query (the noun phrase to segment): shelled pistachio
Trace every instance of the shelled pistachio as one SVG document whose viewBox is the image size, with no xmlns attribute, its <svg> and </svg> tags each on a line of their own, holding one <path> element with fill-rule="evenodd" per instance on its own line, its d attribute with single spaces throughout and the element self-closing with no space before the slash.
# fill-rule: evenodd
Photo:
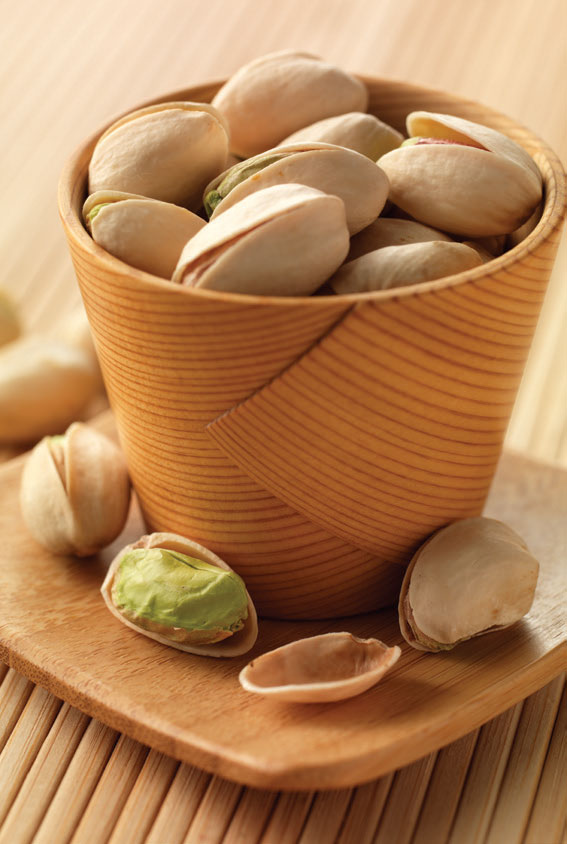
<svg viewBox="0 0 567 844">
<path fill-rule="evenodd" d="M 213 220 L 190 240 L 184 249 L 172 278 L 173 282 L 200 289 L 275 296 L 299 296 L 312 294 L 339 266 L 348 252 L 349 240 L 344 204 L 341 199 L 302 185 L 287 184 L 272 186 L 246 197 Z"/>
<path fill-rule="evenodd" d="M 27 458 L 22 476 L 20 499 L 22 515 L 30 532 L 40 544 L 55 554 L 73 554 L 85 556 L 95 553 L 113 541 L 123 529 L 127 517 L 130 499 L 130 483 L 125 461 L 120 450 L 106 437 L 81 423 L 73 423 L 64 434 L 42 439 Z"/>
<path fill-rule="evenodd" d="M 220 113 L 210 104 L 185 102 L 167 102 L 133 111 L 117 121 L 104 132 L 96 144 L 89 167 L 89 194 L 103 190 L 118 191 L 140 195 L 185 206 L 191 210 L 199 210 L 203 188 L 213 177 L 225 169 L 228 152 L 228 131 L 226 122 Z"/>
<path fill-rule="evenodd" d="M 106 605 L 115 617 L 132 629 L 159 642 L 187 652 L 206 656 L 227 657 L 245 653 L 253 646 L 258 634 L 257 616 L 251 599 L 241 578 L 222 560 L 206 548 L 184 537 L 169 533 L 154 533 L 121 550 L 111 564 L 101 589 Z"/>
<path fill-rule="evenodd" d="M 507 627 L 520 620 L 530 609 L 536 588 L 539 565 L 520 536 L 508 526 L 494 519 L 477 517 L 457 521 L 433 534 L 416 552 L 406 572 L 400 593 L 399 608 L 400 627 L 405 640 L 416 649 L 431 651 L 447 650 L 467 639 Z"/>
<path fill-rule="evenodd" d="M 244 158 L 258 154 L 275 146 L 293 132 L 321 119 L 351 111 L 367 111 L 368 93 L 364 84 L 348 73 L 308 53 L 285 50 L 265 55 L 241 67 L 219 90 L 212 102 L 228 121 L 231 140 L 231 152 Z"/>
<path fill-rule="evenodd" d="M 388 181 L 381 168 L 359 153 L 329 144 L 306 142 L 276 148 L 242 162 L 214 179 L 205 189 L 203 205 L 213 220 L 247 196 L 274 185 L 289 184 L 302 184 L 341 198 L 345 205 L 348 228 L 351 235 L 363 229 L 376 219 L 384 206 L 388 195 Z"/>
<path fill-rule="evenodd" d="M 83 216 L 85 223 L 95 242 L 111 254 L 134 267 L 167 279 L 171 277 L 183 248 L 189 239 L 205 225 L 205 221 L 194 213 L 179 206 L 142 196 L 115 191 L 98 191 L 88 197 L 83 207 Z"/>
</svg>

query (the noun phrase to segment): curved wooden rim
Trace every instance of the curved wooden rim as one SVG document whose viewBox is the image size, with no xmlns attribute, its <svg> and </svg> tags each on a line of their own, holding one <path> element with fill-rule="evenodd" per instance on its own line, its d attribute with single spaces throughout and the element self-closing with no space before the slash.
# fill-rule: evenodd
<svg viewBox="0 0 567 844">
<path fill-rule="evenodd" d="M 85 188 L 88 163 L 97 140 L 110 125 L 132 111 L 159 103 L 186 100 L 207 102 L 226 81 L 222 80 L 168 93 L 135 106 L 111 120 L 79 147 L 67 162 L 62 172 L 58 187 L 58 200 L 59 212 L 68 237 L 79 250 L 89 252 L 95 260 L 107 267 L 109 271 L 135 279 L 144 287 L 171 291 L 171 296 L 189 296 L 235 304 L 262 306 L 271 305 L 323 308 L 337 303 L 336 296 L 288 297 L 275 297 L 201 290 L 179 286 L 146 272 L 133 268 L 108 253 L 93 241 L 82 223 L 81 210 L 86 194 Z M 376 77 L 358 76 L 368 86 L 382 85 L 392 93 L 392 87 L 406 98 L 435 94 L 459 103 L 478 107 L 522 131 L 534 145 L 536 156 L 545 162 L 549 168 L 549 175 L 544 175 L 545 201 L 541 219 L 535 229 L 518 245 L 490 262 L 489 273 L 484 264 L 473 269 L 432 281 L 381 291 L 342 295 L 345 305 L 354 305 L 360 302 L 402 299 L 445 288 L 476 281 L 508 268 L 537 249 L 550 238 L 563 222 L 566 204 L 565 172 L 559 158 L 544 141 L 527 129 L 494 109 L 448 93 L 399 81 Z"/>
</svg>

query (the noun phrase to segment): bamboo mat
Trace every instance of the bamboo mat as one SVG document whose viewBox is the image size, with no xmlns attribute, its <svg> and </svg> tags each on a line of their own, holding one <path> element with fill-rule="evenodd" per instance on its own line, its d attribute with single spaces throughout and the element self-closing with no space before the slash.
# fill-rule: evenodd
<svg viewBox="0 0 567 844">
<path fill-rule="evenodd" d="M 449 0 L 284 0 L 276 6 L 264 0 L 222 1 L 82 0 L 4 2 L 0 38 L 2 128 L 0 133 L 1 253 L 0 286 L 10 291 L 22 309 L 27 330 L 56 333 L 59 322 L 78 304 L 79 297 L 57 215 L 55 197 L 58 174 L 72 149 L 110 117 L 160 93 L 226 76 L 251 57 L 286 46 L 309 50 L 356 72 L 386 76 L 439 88 L 484 102 L 512 116 L 540 135 L 567 161 L 566 63 L 567 9 L 562 0 Z M 491 722 L 435 754 L 365 786 L 333 792 L 276 793 L 238 786 L 156 753 L 94 721 L 0 664 L 0 844 L 58 844 L 216 842 L 261 842 L 429 844 L 487 842 L 491 844 L 558 844 L 567 842 L 567 705 L 564 678 L 560 678 Z M 508 435 L 508 445 L 542 459 L 567 465 L 567 333 L 565 327 L 567 248 L 564 238 Z"/>
</svg>

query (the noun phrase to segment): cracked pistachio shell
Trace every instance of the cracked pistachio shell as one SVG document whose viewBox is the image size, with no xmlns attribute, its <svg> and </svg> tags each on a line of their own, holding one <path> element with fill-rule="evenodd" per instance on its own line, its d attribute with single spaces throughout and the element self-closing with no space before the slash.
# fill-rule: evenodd
<svg viewBox="0 0 567 844">
<path fill-rule="evenodd" d="M 348 259 L 350 261 L 372 251 L 388 246 L 395 246 L 439 240 L 450 242 L 452 238 L 440 231 L 413 221 L 393 218 L 380 217 L 352 238 Z"/>
<path fill-rule="evenodd" d="M 101 589 L 106 605 L 116 618 L 134 630 L 159 642 L 190 653 L 218 657 L 231 657 L 247 652 L 256 641 L 258 630 L 255 608 L 242 580 L 227 564 L 212 552 L 197 543 L 178 535 L 169 533 L 155 533 L 146 536 L 121 550 L 111 564 Z"/>
<path fill-rule="evenodd" d="M 344 202 L 349 233 L 354 234 L 364 228 L 377 217 L 383 208 L 387 199 L 389 186 L 387 178 L 378 165 L 359 153 L 332 145 L 305 142 L 277 148 L 245 161 L 213 180 L 205 192 L 205 208 L 213 196 L 218 203 L 212 214 L 213 220 L 247 196 L 271 186 L 285 184 L 301 184 L 341 198 Z"/>
<path fill-rule="evenodd" d="M 274 147 L 290 134 L 321 119 L 352 111 L 367 111 L 368 93 L 364 84 L 348 73 L 308 53 L 286 50 L 263 56 L 240 68 L 217 93 L 212 102 L 227 120 L 230 128 L 231 152 L 245 159 Z"/>
<path fill-rule="evenodd" d="M 484 263 L 477 251 L 463 244 L 438 240 L 434 241 L 379 248 L 345 264 L 329 280 L 329 284 L 337 294 L 368 292 L 415 284 L 436 279 L 471 269 Z"/>
<path fill-rule="evenodd" d="M 0 289 L 0 347 L 17 339 L 21 332 L 21 326 L 16 306 L 12 300 L 4 291 Z"/>
<path fill-rule="evenodd" d="M 225 120 L 212 105 L 200 103 L 170 102 L 139 109 L 123 117 L 106 130 L 96 144 L 89 167 L 89 194 L 102 190 L 121 191 L 186 206 L 191 210 L 199 210 L 203 189 L 214 176 L 225 169 L 228 152 L 228 133 Z"/>
<path fill-rule="evenodd" d="M 493 519 L 479 517 L 457 521 L 435 533 L 413 556 L 404 578 L 399 599 L 399 620 L 402 633 L 407 642 L 418 650 L 438 651 L 451 649 L 458 643 L 479 635 L 510 626 L 522 618 L 530 609 L 536 588 L 539 565 L 519 535 L 507 525 Z"/>
<path fill-rule="evenodd" d="M 22 515 L 30 532 L 40 544 L 55 554 L 73 554 L 85 556 L 95 553 L 112 542 L 123 529 L 128 513 L 130 498 L 130 483 L 125 462 L 121 452 L 108 438 L 81 423 L 73 423 L 63 435 L 42 438 L 27 458 L 22 476 L 20 499 Z"/>
<path fill-rule="evenodd" d="M 239 681 L 247 691 L 282 701 L 311 703 L 336 701 L 352 697 L 365 691 L 377 683 L 399 658 L 401 652 L 398 646 L 390 648 L 377 639 L 361 639 L 347 632 L 336 632 L 302 639 L 268 652 L 253 660 L 240 672 Z"/>
<path fill-rule="evenodd" d="M 83 216 L 86 226 L 96 243 L 113 255 L 131 266 L 166 279 L 171 277 L 183 248 L 189 239 L 206 224 L 202 218 L 180 206 L 141 196 L 115 191 L 98 191 L 87 198 L 83 208 Z"/>
<path fill-rule="evenodd" d="M 340 265 L 348 252 L 349 242 L 344 205 L 341 199 L 301 185 L 285 184 L 267 188 L 245 198 L 214 219 L 191 239 L 184 249 L 171 281 L 195 288 L 261 295 L 288 296 L 311 295 Z"/>
<path fill-rule="evenodd" d="M 355 151 L 369 158 L 374 162 L 387 152 L 399 147 L 404 140 L 404 136 L 395 129 L 371 114 L 360 112 L 350 112 L 345 114 L 330 117 L 303 128 L 293 133 L 282 141 L 281 145 L 310 142 L 322 142 L 347 148 Z"/>
<path fill-rule="evenodd" d="M 450 143 L 413 143 L 388 153 L 380 159 L 380 166 L 385 170 L 390 182 L 390 200 L 417 220 L 450 233 L 471 238 L 504 235 L 516 229 L 532 214 L 542 196 L 542 179 L 537 167 L 529 155 L 513 141 L 495 130 L 449 115 L 415 112 L 407 117 L 409 136 L 446 141 Z"/>
<path fill-rule="evenodd" d="M 77 418 L 100 389 L 100 374 L 96 363 L 87 351 L 62 339 L 53 339 L 41 336 L 29 335 L 8 344 L 0 350 L 0 442 L 17 443 L 32 442 L 46 435 L 59 433 Z"/>
</svg>

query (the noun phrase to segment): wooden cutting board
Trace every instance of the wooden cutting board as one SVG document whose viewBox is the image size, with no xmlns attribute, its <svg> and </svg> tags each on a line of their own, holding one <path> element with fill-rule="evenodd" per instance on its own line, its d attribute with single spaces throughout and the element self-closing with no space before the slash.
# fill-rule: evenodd
<svg viewBox="0 0 567 844">
<path fill-rule="evenodd" d="M 261 620 L 258 643 L 247 656 L 229 660 L 198 658 L 158 644 L 121 625 L 107 610 L 98 591 L 108 563 L 120 547 L 145 532 L 135 505 L 123 536 L 100 556 L 82 560 L 53 556 L 41 549 L 28 534 L 19 513 L 18 488 L 24 458 L 17 458 L 0 470 L 0 659 L 84 712 L 165 753 L 236 781 L 264 788 L 290 789 L 337 788 L 365 782 L 410 762 L 464 734 L 540 688 L 567 666 L 567 637 L 565 619 L 567 472 L 508 454 L 502 459 L 486 513 L 505 521 L 520 532 L 542 564 L 537 596 L 530 614 L 516 626 L 466 643 L 451 652 L 436 655 L 417 652 L 402 641 L 394 609 L 343 620 L 309 622 Z M 298 638 L 332 630 L 346 630 L 402 646 L 402 656 L 392 672 L 377 686 L 352 700 L 324 705 L 284 705 L 243 692 L 236 677 L 244 664 L 258 654 Z"/>
</svg>

